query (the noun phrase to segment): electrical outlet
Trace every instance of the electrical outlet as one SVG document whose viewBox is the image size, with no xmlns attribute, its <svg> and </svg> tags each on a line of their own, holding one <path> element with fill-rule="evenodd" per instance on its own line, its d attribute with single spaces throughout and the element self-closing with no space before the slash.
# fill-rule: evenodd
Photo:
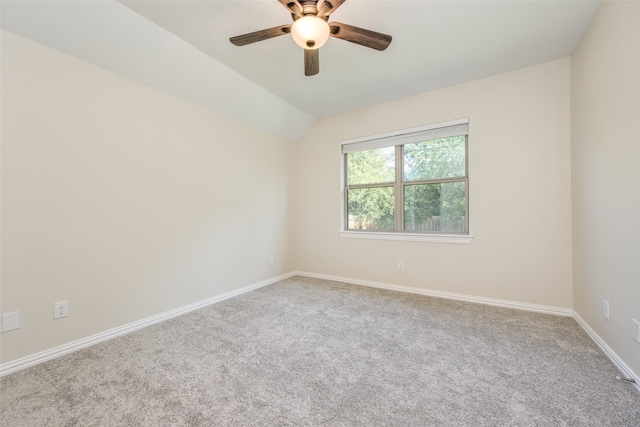
<svg viewBox="0 0 640 427">
<path fill-rule="evenodd" d="M 20 311 L 2 314 L 2 332 L 6 332 L 20 328 L 20 312 Z"/>
<path fill-rule="evenodd" d="M 399 271 L 403 271 L 404 269 L 404 262 L 402 261 L 398 261 L 397 264 L 397 268 Z"/>
<path fill-rule="evenodd" d="M 68 315 L 68 301 L 60 301 L 62 302 L 58 302 L 54 303 L 54 319 L 58 319 L 60 318 L 67 317 Z"/>
<path fill-rule="evenodd" d="M 640 330 L 640 324 L 636 319 L 632 319 L 632 336 L 635 341 L 639 343 L 640 343 L 640 333 L 639 328 Z"/>
<path fill-rule="evenodd" d="M 605 319 L 609 320 L 609 302 L 605 300 L 603 300 L 603 315 Z"/>
<path fill-rule="evenodd" d="M 269 264 L 272 265 L 274 264 L 274 257 L 273 255 L 269 257 Z"/>
</svg>

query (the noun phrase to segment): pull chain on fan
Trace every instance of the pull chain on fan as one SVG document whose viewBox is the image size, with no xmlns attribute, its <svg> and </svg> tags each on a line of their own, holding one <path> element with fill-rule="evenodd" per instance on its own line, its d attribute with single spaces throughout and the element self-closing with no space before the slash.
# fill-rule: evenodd
<svg viewBox="0 0 640 427">
<path fill-rule="evenodd" d="M 330 36 L 381 51 L 386 49 L 391 42 L 392 36 L 365 29 L 337 22 L 328 23 L 329 16 L 347 0 L 278 0 L 291 14 L 294 23 L 262 30 L 230 38 L 231 43 L 237 46 L 242 46 L 291 33 L 295 42 L 304 49 L 305 76 L 317 75 L 319 71 L 319 48 L 326 43 Z"/>
</svg>

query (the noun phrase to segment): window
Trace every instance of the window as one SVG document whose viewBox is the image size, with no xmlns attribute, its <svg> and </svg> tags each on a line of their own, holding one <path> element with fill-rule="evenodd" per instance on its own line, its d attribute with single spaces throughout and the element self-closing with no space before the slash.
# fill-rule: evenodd
<svg viewBox="0 0 640 427">
<path fill-rule="evenodd" d="M 468 235 L 468 182 L 467 147 L 468 121 L 464 119 L 427 127 L 343 142 L 342 149 L 344 157 L 344 231 L 369 235 L 373 233 L 403 235 L 427 234 L 432 235 Z"/>
</svg>

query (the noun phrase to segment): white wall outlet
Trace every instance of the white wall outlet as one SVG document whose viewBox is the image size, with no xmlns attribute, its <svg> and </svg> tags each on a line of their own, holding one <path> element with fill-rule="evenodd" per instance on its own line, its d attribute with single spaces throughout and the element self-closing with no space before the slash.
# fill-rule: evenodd
<svg viewBox="0 0 640 427">
<path fill-rule="evenodd" d="M 398 261 L 397 264 L 397 268 L 399 271 L 403 271 L 404 269 L 404 262 L 402 261 Z"/>
<path fill-rule="evenodd" d="M 62 302 L 58 302 L 54 303 L 54 319 L 58 319 L 60 318 L 67 317 L 68 315 L 68 301 L 60 301 Z"/>
<path fill-rule="evenodd" d="M 605 319 L 609 320 L 609 302 L 605 300 L 603 300 L 603 315 Z"/>
<path fill-rule="evenodd" d="M 20 311 L 15 311 L 17 312 L 13 312 L 2 314 L 2 332 L 6 332 L 20 328 Z"/>
<path fill-rule="evenodd" d="M 269 258 L 269 264 L 272 265 L 274 264 L 274 257 L 272 254 Z"/>
<path fill-rule="evenodd" d="M 640 343 L 640 324 L 636 319 L 632 319 L 632 336 L 635 341 L 639 343 Z"/>
</svg>

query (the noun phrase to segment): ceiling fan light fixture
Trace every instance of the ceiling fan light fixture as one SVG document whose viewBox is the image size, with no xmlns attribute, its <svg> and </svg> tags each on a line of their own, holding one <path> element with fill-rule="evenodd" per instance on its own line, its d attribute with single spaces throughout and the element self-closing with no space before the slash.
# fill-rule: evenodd
<svg viewBox="0 0 640 427">
<path fill-rule="evenodd" d="M 299 46 L 305 49 L 317 49 L 324 45 L 329 38 L 330 30 L 328 23 L 324 20 L 318 17 L 312 15 L 308 15 L 298 19 L 294 22 L 291 28 L 291 33 L 294 40 Z"/>
</svg>

